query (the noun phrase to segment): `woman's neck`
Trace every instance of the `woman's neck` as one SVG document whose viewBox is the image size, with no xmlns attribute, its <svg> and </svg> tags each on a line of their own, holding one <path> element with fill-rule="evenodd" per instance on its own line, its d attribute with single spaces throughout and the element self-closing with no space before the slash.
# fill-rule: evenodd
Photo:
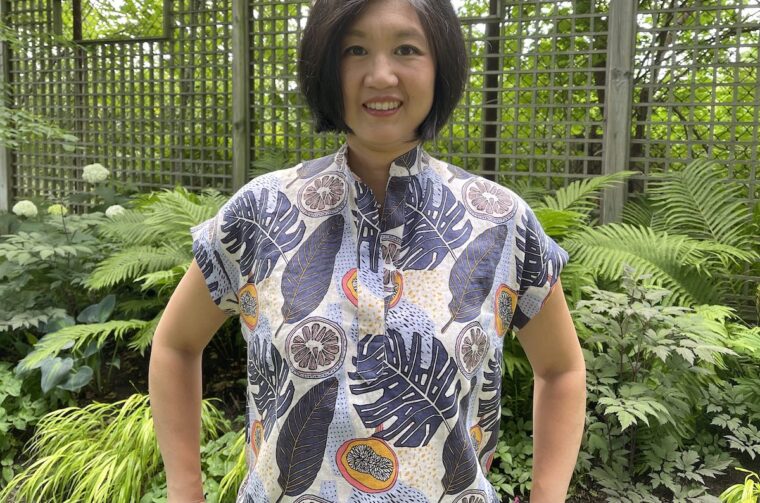
<svg viewBox="0 0 760 503">
<path fill-rule="evenodd" d="M 400 144 L 398 148 L 389 150 L 376 150 L 368 146 L 356 142 L 349 136 L 347 141 L 348 147 L 348 164 L 352 171 L 366 184 L 370 187 L 379 206 L 383 204 L 391 163 L 397 158 L 415 147 L 419 143 L 415 142 Z"/>
</svg>

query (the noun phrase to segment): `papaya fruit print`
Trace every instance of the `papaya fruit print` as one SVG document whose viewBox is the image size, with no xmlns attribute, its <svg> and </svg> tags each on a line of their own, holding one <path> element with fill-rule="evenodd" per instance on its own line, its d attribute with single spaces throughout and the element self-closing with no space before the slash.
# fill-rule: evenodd
<svg viewBox="0 0 760 503">
<path fill-rule="evenodd" d="M 510 330 L 520 330 L 540 310 L 568 259 L 568 254 L 546 235 L 529 206 L 512 190 L 431 157 L 419 145 L 391 163 L 385 198 L 379 205 L 370 189 L 348 166 L 347 145 L 334 154 L 257 177 L 232 196 L 215 217 L 193 228 L 193 253 L 212 299 L 227 314 L 239 317 L 242 334 L 248 346 L 246 421 L 246 458 L 249 471 L 238 491 L 237 503 L 291 502 L 310 503 L 437 502 L 496 503 L 496 493 L 486 478 L 499 435 L 503 340 Z"/>
</svg>

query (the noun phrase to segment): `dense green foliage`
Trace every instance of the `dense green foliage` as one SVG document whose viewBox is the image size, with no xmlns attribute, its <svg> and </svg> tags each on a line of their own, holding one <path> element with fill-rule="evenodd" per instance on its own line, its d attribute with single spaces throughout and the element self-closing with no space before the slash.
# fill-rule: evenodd
<svg viewBox="0 0 760 503">
<path fill-rule="evenodd" d="M 652 199 L 627 208 L 627 223 L 598 226 L 594 219 L 598 191 L 630 174 L 575 182 L 550 197 L 523 189 L 547 232 L 571 252 L 572 260 L 562 275 L 587 361 L 589 398 L 586 431 L 572 490 L 596 490 L 610 501 L 714 501 L 706 485 L 740 459 L 760 457 L 760 329 L 742 323 L 723 299 L 732 285 L 713 281 L 719 272 L 757 260 L 757 250 L 747 238 L 756 232 L 752 218 L 737 201 L 734 187 L 716 184 L 720 171 L 703 167 L 687 177 L 665 177 L 652 189 Z M 195 194 L 178 189 L 129 198 L 128 209 L 108 217 L 98 213 L 87 215 L 46 214 L 11 219 L 14 232 L 0 240 L 0 272 L 7 288 L 0 290 L 3 329 L 0 338 L 12 351 L 2 359 L 17 364 L 13 375 L 7 363 L 0 374 L 8 389 L 0 402 L 0 427 L 20 436 L 36 423 L 37 431 L 26 454 L 21 457 L 19 440 L 3 445 L 0 457 L 7 468 L 16 460 L 28 459 L 28 466 L 21 474 L 6 468 L 7 491 L 18 491 L 33 501 L 42 498 L 64 501 L 81 494 L 93 501 L 162 501 L 165 486 L 144 397 L 136 395 L 118 406 L 94 405 L 56 411 L 76 399 L 78 390 L 102 383 L 101 368 L 119 369 L 118 353 L 147 350 L 162 308 L 192 258 L 189 228 L 215 214 L 225 199 L 218 193 Z M 530 491 L 532 371 L 515 337 L 505 339 L 502 432 L 489 478 L 503 496 L 525 495 Z M 230 501 L 244 476 L 243 435 L 238 429 L 242 418 L 230 422 L 208 403 L 203 410 L 210 426 L 203 450 L 205 485 L 210 501 Z M 727 228 L 704 218 L 699 226 L 679 227 L 678 212 L 698 212 L 707 205 L 735 224 Z M 125 436 L 125 431 L 144 432 L 119 445 L 105 439 L 107 435 Z M 232 324 L 228 336 L 214 338 L 240 347 L 243 343 Z M 641 261 L 632 261 L 630 249 L 640 250 Z M 602 240 L 613 228 L 619 239 Z M 85 477 L 82 467 L 100 467 Z M 672 197 L 674 192 L 697 194 L 691 197 Z M 705 298 L 716 299 L 712 306 L 698 301 Z M 96 421 L 99 427 L 77 426 Z"/>
</svg>

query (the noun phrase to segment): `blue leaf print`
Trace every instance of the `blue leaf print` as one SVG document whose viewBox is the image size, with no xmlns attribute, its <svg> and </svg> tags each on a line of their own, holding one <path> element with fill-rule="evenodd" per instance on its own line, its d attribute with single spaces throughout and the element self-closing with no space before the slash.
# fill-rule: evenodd
<svg viewBox="0 0 760 503">
<path fill-rule="evenodd" d="M 352 211 L 357 229 L 357 257 L 361 252 L 361 247 L 363 243 L 367 243 L 369 247 L 370 269 L 374 272 L 378 272 L 379 262 L 379 255 L 378 248 L 380 245 L 378 237 L 380 230 L 380 217 L 374 196 L 369 187 L 359 182 L 355 182 L 356 194 L 357 192 L 356 201 L 357 209 Z"/>
<path fill-rule="evenodd" d="M 224 236 L 220 241 L 226 245 L 226 249 L 232 256 L 242 249 L 239 262 L 241 274 L 245 276 L 251 275 L 247 281 L 256 284 L 269 276 L 279 258 L 297 246 L 302 240 L 305 230 L 305 223 L 299 220 L 298 208 L 292 204 L 282 192 L 278 192 L 274 208 L 269 208 L 269 191 L 265 187 L 261 192 L 260 197 L 256 198 L 252 190 L 246 192 L 233 200 L 225 213 L 222 228 Z"/>
<path fill-rule="evenodd" d="M 457 413 L 457 398 L 462 384 L 458 381 L 452 386 L 458 371 L 454 358 L 448 355 L 442 342 L 434 338 L 430 365 L 425 367 L 422 360 L 422 335 L 416 332 L 412 333 L 412 345 L 407 355 L 403 336 L 397 330 L 389 329 L 385 337 L 379 338 L 384 344 L 384 351 L 379 351 L 373 345 L 373 350 L 367 352 L 365 345 L 374 344 L 378 336 L 368 334 L 358 345 L 357 354 L 369 355 L 363 364 L 365 369 L 373 369 L 373 372 L 350 372 L 349 377 L 362 383 L 349 385 L 351 392 L 359 395 L 382 390 L 382 395 L 375 403 L 354 405 L 364 425 L 371 428 L 384 424 L 384 429 L 374 433 L 374 437 L 389 441 L 395 438 L 394 445 L 398 447 L 417 447 L 427 445 L 442 423 Z M 358 366 L 357 358 L 353 357 L 353 365 Z M 390 425 L 384 423 L 393 419 Z"/>
<path fill-rule="evenodd" d="M 516 271 L 520 280 L 520 295 L 524 294 L 530 286 L 540 287 L 549 283 L 549 272 L 554 275 L 552 282 L 556 281 L 556 276 L 568 259 L 567 253 L 563 250 L 550 238 L 545 234 L 533 212 L 527 209 L 522 218 L 522 224 L 517 226 L 517 237 L 516 242 L 518 249 L 524 253 L 524 259 L 516 258 Z"/>
<path fill-rule="evenodd" d="M 312 178 L 326 169 L 334 162 L 335 155 L 334 154 L 315 159 L 303 162 L 302 166 L 296 170 L 297 176 L 286 186 L 289 187 L 295 182 L 300 179 Z"/>
<path fill-rule="evenodd" d="M 336 256 L 342 243 L 344 220 L 343 216 L 339 214 L 331 217 L 321 223 L 304 242 L 284 268 L 281 284 L 281 291 L 284 301 L 281 311 L 283 316 L 283 321 L 276 333 L 275 337 L 285 323 L 292 323 L 300 321 L 313 312 L 325 296 L 331 285 L 331 280 Z"/>
<path fill-rule="evenodd" d="M 486 381 L 482 386 L 482 393 L 494 392 L 494 394 L 489 399 L 479 399 L 478 411 L 477 415 L 480 417 L 479 425 L 485 430 L 491 431 L 495 435 L 498 431 L 501 408 L 501 387 L 502 379 L 499 354 L 495 350 L 493 358 L 488 360 L 488 371 L 484 371 L 484 380 Z"/>
<path fill-rule="evenodd" d="M 451 183 L 454 179 L 458 179 L 465 180 L 473 177 L 474 175 L 459 167 L 447 163 L 447 168 L 452 175 L 448 182 Z"/>
<path fill-rule="evenodd" d="M 462 398 L 459 408 L 459 416 L 455 426 L 446 439 L 442 451 L 442 460 L 445 470 L 443 478 L 441 479 L 444 489 L 439 502 L 447 495 L 456 494 L 464 490 L 472 484 L 478 472 L 478 461 L 472 445 L 467 425 L 469 393 Z M 471 379 L 471 390 L 475 388 L 476 379 Z"/>
<path fill-rule="evenodd" d="M 385 229 L 392 229 L 405 224 L 406 214 L 406 206 L 405 195 L 411 182 L 412 178 L 408 177 L 391 177 L 388 182 L 382 216 L 382 227 Z"/>
<path fill-rule="evenodd" d="M 286 495 L 295 496 L 305 492 L 314 481 L 320 469 L 325 451 L 330 423 L 333 419 L 338 390 L 338 380 L 333 376 L 320 382 L 305 393 L 293 407 L 283 425 L 277 440 L 276 459 L 280 472 L 278 482 L 282 490 L 279 501 Z"/>
<path fill-rule="evenodd" d="M 467 242 L 472 232 L 472 224 L 465 216 L 467 212 L 462 202 L 458 200 L 450 189 L 444 185 L 439 185 L 442 190 L 441 200 L 437 202 L 433 191 L 436 184 L 428 182 L 424 190 L 419 179 L 412 177 L 408 190 L 408 195 L 405 213 L 406 224 L 402 238 L 402 247 L 403 253 L 399 259 L 401 269 L 422 270 L 436 268 L 448 253 L 456 260 L 455 249 Z"/>
<path fill-rule="evenodd" d="M 507 225 L 499 225 L 487 229 L 473 240 L 465 249 L 453 266 L 449 279 L 449 286 L 452 296 L 449 307 L 452 317 L 443 328 L 443 333 L 453 321 L 462 323 L 471 321 L 479 315 L 483 304 L 492 288 L 496 268 L 500 259 L 508 232 Z"/>
<path fill-rule="evenodd" d="M 249 347 L 248 372 L 249 384 L 259 389 L 252 398 L 263 420 L 265 439 L 269 436 L 278 417 L 282 416 L 290 406 L 294 393 L 294 383 L 288 379 L 289 368 L 274 345 L 270 345 L 270 358 L 268 358 L 265 349 L 266 344 L 260 337 L 253 337 Z"/>
</svg>

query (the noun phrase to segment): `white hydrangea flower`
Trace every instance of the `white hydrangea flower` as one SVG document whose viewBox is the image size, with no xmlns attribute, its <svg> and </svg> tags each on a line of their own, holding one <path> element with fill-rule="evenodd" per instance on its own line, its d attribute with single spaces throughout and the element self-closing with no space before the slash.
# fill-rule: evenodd
<svg viewBox="0 0 760 503">
<path fill-rule="evenodd" d="M 110 218 L 112 218 L 117 215 L 124 213 L 126 211 L 125 208 L 120 205 L 116 204 L 116 205 L 109 206 L 105 211 L 105 215 Z"/>
<path fill-rule="evenodd" d="M 14 205 L 12 209 L 13 213 L 19 216 L 30 217 L 34 217 L 38 215 L 38 210 L 36 206 L 32 201 L 26 200 L 21 200 Z"/>
<path fill-rule="evenodd" d="M 68 212 L 67 208 L 61 204 L 54 204 L 50 206 L 49 206 L 47 210 L 48 214 L 52 215 L 61 216 L 65 216 Z"/>
<path fill-rule="evenodd" d="M 110 173 L 105 167 L 98 163 L 94 163 L 84 167 L 82 177 L 87 183 L 94 184 L 104 181 L 109 177 Z"/>
</svg>

